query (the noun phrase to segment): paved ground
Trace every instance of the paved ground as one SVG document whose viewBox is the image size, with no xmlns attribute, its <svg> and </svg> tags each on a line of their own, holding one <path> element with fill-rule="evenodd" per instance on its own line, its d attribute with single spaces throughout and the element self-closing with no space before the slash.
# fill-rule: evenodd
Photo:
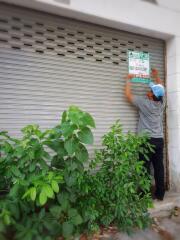
<svg viewBox="0 0 180 240">
<path fill-rule="evenodd" d="M 154 208 L 150 209 L 149 210 L 150 215 L 153 217 L 165 217 L 169 216 L 169 214 L 175 206 L 178 206 L 180 209 L 180 193 L 168 192 L 166 192 L 165 197 L 163 201 L 154 201 Z"/>
<path fill-rule="evenodd" d="M 167 191 L 164 200 L 159 202 L 160 201 L 154 201 L 154 207 L 148 210 L 154 222 L 150 228 L 145 230 L 140 230 L 134 231 L 132 235 L 130 236 L 124 233 L 118 232 L 117 228 L 113 227 L 110 227 L 99 234 L 95 234 L 93 237 L 89 238 L 85 237 L 87 236 L 83 236 L 79 239 L 84 240 L 90 239 L 93 240 L 180 240 L 180 193 L 168 192 Z"/>
<path fill-rule="evenodd" d="M 160 202 L 154 202 L 154 208 L 149 210 L 150 213 L 154 220 L 154 224 L 148 229 L 143 231 L 139 230 L 138 230 L 131 235 L 133 236 L 129 236 L 126 234 L 117 232 L 117 229 L 110 229 L 101 236 L 102 237 L 98 236 L 95 240 L 101 239 L 104 240 L 180 240 L 180 193 L 177 193 L 170 192 L 166 193 L 164 201 Z"/>
<path fill-rule="evenodd" d="M 106 240 L 180 240 L 180 216 L 172 216 L 171 218 L 155 219 L 155 224 L 152 225 L 152 227 L 146 230 L 142 231 L 139 230 L 133 233 L 132 236 L 128 236 L 127 234 L 123 233 L 117 233 L 115 229 L 113 231 L 112 229 L 107 232 L 103 234 L 103 236 L 95 238 L 97 240 L 97 239 Z"/>
</svg>

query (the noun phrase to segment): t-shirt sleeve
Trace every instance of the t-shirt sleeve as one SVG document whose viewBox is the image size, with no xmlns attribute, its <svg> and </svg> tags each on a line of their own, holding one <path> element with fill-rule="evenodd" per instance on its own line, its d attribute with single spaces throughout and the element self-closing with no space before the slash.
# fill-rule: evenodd
<svg viewBox="0 0 180 240">
<path fill-rule="evenodd" d="M 133 96 L 132 103 L 134 105 L 138 108 L 142 108 L 141 107 L 143 104 L 145 100 L 144 97 L 140 96 Z"/>
</svg>

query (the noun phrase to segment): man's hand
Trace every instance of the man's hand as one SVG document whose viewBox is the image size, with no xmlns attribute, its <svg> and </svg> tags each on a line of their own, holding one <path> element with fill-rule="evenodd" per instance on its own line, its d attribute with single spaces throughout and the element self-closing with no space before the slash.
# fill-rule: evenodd
<svg viewBox="0 0 180 240">
<path fill-rule="evenodd" d="M 133 97 L 133 95 L 131 91 L 131 82 L 128 81 L 134 77 L 134 75 L 132 74 L 128 74 L 125 78 L 126 82 L 125 91 L 125 95 L 130 103 L 131 101 L 132 103 Z"/>
<path fill-rule="evenodd" d="M 151 74 L 153 78 L 155 78 L 159 77 L 159 74 L 157 69 L 152 69 Z"/>
<path fill-rule="evenodd" d="M 132 74 L 128 74 L 125 78 L 127 80 L 129 80 L 135 77 L 136 76 Z"/>
<path fill-rule="evenodd" d="M 152 69 L 151 72 L 151 77 L 155 80 L 153 81 L 157 84 L 162 84 L 163 86 L 163 83 L 159 76 L 158 70 L 156 69 Z"/>
</svg>

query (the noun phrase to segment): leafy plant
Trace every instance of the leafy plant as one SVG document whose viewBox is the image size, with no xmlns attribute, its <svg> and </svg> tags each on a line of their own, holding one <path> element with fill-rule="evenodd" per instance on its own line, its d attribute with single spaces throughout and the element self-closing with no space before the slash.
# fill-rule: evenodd
<svg viewBox="0 0 180 240">
<path fill-rule="evenodd" d="M 93 135 L 91 129 L 95 127 L 95 123 L 92 117 L 89 113 L 82 111 L 77 107 L 71 106 L 68 110 L 63 112 L 61 122 L 53 128 L 45 131 L 41 131 L 38 125 L 29 125 L 22 129 L 22 137 L 18 139 L 10 137 L 6 132 L 0 132 L 0 238 L 10 240 L 54 240 L 61 236 L 68 240 L 85 232 L 96 232 L 100 225 L 116 224 L 121 229 L 128 231 L 136 226 L 143 228 L 148 224 L 149 218 L 147 214 L 147 208 L 151 205 L 151 201 L 149 193 L 150 181 L 143 166 L 143 162 L 138 159 L 140 153 L 146 157 L 148 151 L 152 150 L 150 145 L 148 144 L 146 136 L 137 136 L 130 133 L 123 135 L 121 126 L 117 123 L 112 127 L 110 132 L 103 137 L 103 149 L 96 152 L 95 158 L 90 163 L 86 144 L 93 144 Z"/>
<path fill-rule="evenodd" d="M 62 225 L 62 235 L 67 238 L 75 234 L 80 234 L 82 230 L 82 222 L 83 224 L 82 212 L 79 206 L 79 201 L 82 197 L 82 193 L 78 186 L 84 177 L 85 171 L 84 163 L 88 161 L 89 157 L 88 152 L 85 145 L 93 143 L 93 135 L 90 129 L 95 127 L 95 123 L 93 119 L 89 113 L 81 111 L 80 109 L 74 106 L 71 106 L 68 111 L 65 111 L 62 116 L 62 120 L 60 125 L 55 128 L 46 141 L 47 146 L 55 153 L 52 159 L 51 165 L 54 169 L 59 170 L 63 170 L 64 181 L 61 187 L 61 192 L 57 195 L 57 199 L 58 203 L 50 210 L 52 214 Z"/>
<path fill-rule="evenodd" d="M 82 111 L 75 106 L 71 106 L 68 110 L 63 113 L 61 123 L 52 129 L 42 132 L 37 125 L 30 125 L 22 129 L 22 138 L 18 139 L 12 138 L 5 132 L 0 132 L 0 169 L 1 177 L 0 181 L 1 185 L 0 188 L 3 194 L 0 204 L 0 208 L 1 212 L 0 216 L 2 228 L 2 234 L 7 237 L 7 231 L 11 232 L 10 239 L 42 239 L 55 239 L 58 235 L 62 235 L 67 238 L 79 232 L 79 226 L 83 221 L 80 213 L 77 208 L 77 200 L 80 193 L 78 192 L 77 185 L 84 173 L 84 162 L 88 160 L 88 152 L 85 145 L 93 143 L 93 135 L 91 131 L 91 127 L 95 127 L 94 121 L 90 114 Z M 50 232 L 48 238 L 46 231 Z"/>
<path fill-rule="evenodd" d="M 97 151 L 95 160 L 91 162 L 91 169 L 87 173 L 85 182 L 82 183 L 82 189 L 87 188 L 88 195 L 85 195 L 85 200 L 81 202 L 82 206 L 81 207 L 87 215 L 89 227 L 96 230 L 101 225 L 107 226 L 111 224 L 117 225 L 121 230 L 130 232 L 135 227 L 143 228 L 147 227 L 150 222 L 149 216 L 147 212 L 148 208 L 152 206 L 152 200 L 150 194 L 151 179 L 148 175 L 144 166 L 144 162 L 139 159 L 140 156 L 144 156 L 148 159 L 147 154 L 149 151 L 153 151 L 153 147 L 148 142 L 148 136 L 142 135 L 137 135 L 129 132 L 128 134 L 123 134 L 121 125 L 118 122 L 113 125 L 109 133 L 105 134 L 103 138 L 103 143 L 104 149 Z M 94 173 L 95 166 L 98 170 Z"/>
</svg>

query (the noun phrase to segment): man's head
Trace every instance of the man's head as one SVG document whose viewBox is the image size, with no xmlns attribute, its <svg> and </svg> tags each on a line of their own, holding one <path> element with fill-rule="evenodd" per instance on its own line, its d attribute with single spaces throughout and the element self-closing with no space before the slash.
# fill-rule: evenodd
<svg viewBox="0 0 180 240">
<path fill-rule="evenodd" d="M 149 85 L 149 86 L 151 89 L 152 90 L 148 92 L 147 95 L 149 98 L 155 101 L 161 101 L 163 96 L 165 95 L 165 91 L 163 85 L 159 84 L 154 84 L 152 81 Z"/>
</svg>

